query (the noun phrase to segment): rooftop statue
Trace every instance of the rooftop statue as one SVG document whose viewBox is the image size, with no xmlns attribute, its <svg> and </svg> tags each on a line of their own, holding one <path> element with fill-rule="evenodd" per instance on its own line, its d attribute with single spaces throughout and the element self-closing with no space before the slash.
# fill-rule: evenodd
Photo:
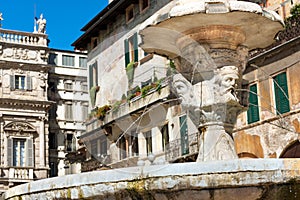
<svg viewBox="0 0 300 200">
<path fill-rule="evenodd" d="M 40 18 L 38 20 L 36 17 L 36 23 L 38 26 L 37 34 L 38 33 L 40 33 L 45 34 L 46 30 L 46 19 L 43 18 L 43 14 L 40 14 Z"/>
</svg>

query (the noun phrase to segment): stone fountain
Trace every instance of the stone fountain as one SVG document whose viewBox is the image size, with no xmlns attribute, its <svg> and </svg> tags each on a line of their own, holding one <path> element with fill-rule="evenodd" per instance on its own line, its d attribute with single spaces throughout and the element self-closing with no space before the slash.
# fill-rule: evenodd
<svg viewBox="0 0 300 200">
<path fill-rule="evenodd" d="M 248 51 L 255 48 L 266 47 L 272 43 L 276 34 L 282 27 L 282 22 L 275 13 L 266 11 L 256 4 L 247 2 L 214 0 L 203 1 L 197 0 L 173 0 L 141 25 L 142 48 L 147 52 L 158 54 L 174 60 L 178 73 L 173 75 L 172 84 L 182 106 L 201 133 L 201 142 L 197 162 L 145 166 L 92 172 L 53 178 L 29 183 L 9 189 L 2 197 L 6 199 L 147 199 L 201 199 L 205 200 L 218 199 L 243 199 L 247 200 L 258 199 L 296 199 L 299 193 L 300 161 L 296 159 L 238 159 L 234 148 L 231 134 L 237 116 L 243 109 L 243 94 L 239 93 L 237 89 L 241 88 L 242 76 L 247 60 Z"/>
<path fill-rule="evenodd" d="M 247 61 L 248 51 L 257 48 L 264 48 L 272 43 L 277 32 L 283 27 L 279 17 L 275 14 L 265 11 L 258 4 L 240 1 L 212 0 L 207 1 L 191 0 L 182 0 L 180 1 L 173 1 L 142 25 L 140 33 L 143 41 L 141 47 L 147 52 L 165 56 L 175 61 L 176 68 L 179 74 L 174 75 L 172 84 L 175 92 L 178 96 L 182 106 L 199 130 L 201 135 L 199 152 L 197 162 L 215 160 L 234 159 L 238 158 L 234 148 L 234 144 L 231 134 L 238 115 L 242 110 L 244 95 L 236 90 L 241 88 L 242 77 Z"/>
</svg>

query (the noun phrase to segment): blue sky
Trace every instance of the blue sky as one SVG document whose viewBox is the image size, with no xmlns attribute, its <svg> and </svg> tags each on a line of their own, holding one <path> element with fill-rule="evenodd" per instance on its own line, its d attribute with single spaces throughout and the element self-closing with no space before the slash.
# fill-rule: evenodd
<svg viewBox="0 0 300 200">
<path fill-rule="evenodd" d="M 33 32 L 34 22 L 34 10 L 36 10 L 36 17 L 40 17 L 41 12 L 47 21 L 46 32 L 50 41 L 49 47 L 66 50 L 73 50 L 71 44 L 84 33 L 79 30 L 85 25 L 103 9 L 108 4 L 108 0 L 84 0 L 82 1 L 76 0 L 8 0 L 0 0 L 0 11 L 3 15 L 2 28 L 5 29 L 16 30 L 28 32 Z"/>
</svg>

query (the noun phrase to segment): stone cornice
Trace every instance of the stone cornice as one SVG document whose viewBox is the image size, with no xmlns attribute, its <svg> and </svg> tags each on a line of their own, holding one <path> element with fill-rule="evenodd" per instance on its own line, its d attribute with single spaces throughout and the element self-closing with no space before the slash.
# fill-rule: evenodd
<svg viewBox="0 0 300 200">
<path fill-rule="evenodd" d="M 0 105 L 0 107 L 11 108 L 17 109 L 15 108 L 30 109 L 47 110 L 51 105 L 55 103 L 56 102 L 49 101 L 45 101 L 29 100 L 25 100 L 6 98 L 1 98 Z"/>
<path fill-rule="evenodd" d="M 31 71 L 41 71 L 48 72 L 51 68 L 52 67 L 46 64 L 38 64 L 26 63 L 13 61 L 6 61 L 2 60 L 0 63 L 0 68 L 3 69 L 19 69 Z"/>
</svg>

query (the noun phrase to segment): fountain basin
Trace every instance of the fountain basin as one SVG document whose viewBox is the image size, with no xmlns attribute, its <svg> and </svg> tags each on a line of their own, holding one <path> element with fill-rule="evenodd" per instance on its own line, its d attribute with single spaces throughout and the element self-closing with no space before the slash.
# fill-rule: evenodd
<svg viewBox="0 0 300 200">
<path fill-rule="evenodd" d="M 161 165 L 157 165 L 98 171 L 52 178 L 37 181 L 17 186 L 8 190 L 7 192 L 2 195 L 3 199 L 104 199 L 177 199 L 240 199 L 242 195 L 244 200 L 261 199 L 297 199 L 297 195 L 300 195 L 300 159 L 237 159 L 235 160 L 229 160 L 211 161 L 203 163 L 182 163 Z"/>
<path fill-rule="evenodd" d="M 142 44 L 140 45 L 146 52 L 159 54 L 173 59 L 182 54 L 182 46 L 175 42 L 182 36 L 190 37 L 190 41 L 196 41 L 200 44 L 209 44 L 211 48 L 225 48 L 236 49 L 237 45 L 242 45 L 246 47 L 250 50 L 257 48 L 263 48 L 273 43 L 277 32 L 283 29 L 283 20 L 274 12 L 263 9 L 257 4 L 248 2 L 231 0 L 227 1 L 223 0 L 209 0 L 205 1 L 193 0 L 179 0 L 171 2 L 143 23 L 140 28 L 140 33 L 142 37 Z M 232 34 L 225 35 L 228 29 Z M 212 30 L 217 26 L 219 29 Z"/>
</svg>

